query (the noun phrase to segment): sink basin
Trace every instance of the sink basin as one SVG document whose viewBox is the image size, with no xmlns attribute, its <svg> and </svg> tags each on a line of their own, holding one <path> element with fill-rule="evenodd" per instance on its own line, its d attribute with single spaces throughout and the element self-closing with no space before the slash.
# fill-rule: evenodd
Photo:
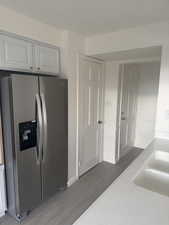
<svg viewBox="0 0 169 225">
<path fill-rule="evenodd" d="M 158 151 L 154 152 L 154 153 L 151 158 L 148 162 L 148 167 L 153 169 L 168 173 L 169 175 L 169 153 L 167 152 Z"/>
<path fill-rule="evenodd" d="M 148 169 L 144 169 L 135 179 L 134 182 L 135 184 L 140 186 L 151 191 L 156 192 L 158 193 L 169 197 L 169 174 L 156 170 L 146 168 Z"/>
<path fill-rule="evenodd" d="M 169 197 L 169 153 L 167 152 L 159 151 L 155 151 L 150 157 L 144 166 L 144 167 L 134 180 L 134 183 L 139 186 L 151 191 L 156 192 L 158 193 Z"/>
</svg>

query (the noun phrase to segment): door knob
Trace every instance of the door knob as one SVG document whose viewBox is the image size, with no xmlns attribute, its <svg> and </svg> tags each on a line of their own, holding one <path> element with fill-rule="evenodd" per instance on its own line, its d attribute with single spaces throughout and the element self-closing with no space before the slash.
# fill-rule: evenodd
<svg viewBox="0 0 169 225">
<path fill-rule="evenodd" d="M 126 120 L 126 118 L 125 117 L 121 117 L 121 120 Z"/>
<path fill-rule="evenodd" d="M 103 122 L 99 120 L 98 123 L 98 124 L 102 124 Z"/>
</svg>

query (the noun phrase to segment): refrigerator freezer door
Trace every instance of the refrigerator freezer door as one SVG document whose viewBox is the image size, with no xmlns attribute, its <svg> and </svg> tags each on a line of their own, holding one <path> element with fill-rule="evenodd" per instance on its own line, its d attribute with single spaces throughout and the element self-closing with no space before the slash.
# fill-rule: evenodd
<svg viewBox="0 0 169 225">
<path fill-rule="evenodd" d="M 40 87 L 40 94 L 42 102 L 42 108 L 44 124 L 43 152 L 42 161 L 42 183 L 43 183 L 42 187 L 43 199 L 49 198 L 51 196 L 56 193 L 57 190 L 61 188 L 65 188 L 67 184 L 68 164 L 68 115 L 67 117 L 68 111 L 67 80 L 50 77 L 39 77 Z"/>
<path fill-rule="evenodd" d="M 17 213 L 21 214 L 33 208 L 40 203 L 41 199 L 41 180 L 40 165 L 37 160 L 37 152 L 35 132 L 37 108 L 36 103 L 36 96 L 39 90 L 38 87 L 38 77 L 33 76 L 29 75 L 12 75 L 11 78 L 12 101 L 13 107 L 13 120 L 14 130 L 15 146 L 16 162 L 16 166 L 15 177 L 17 190 L 16 195 L 17 202 L 16 203 L 17 209 Z M 22 144 L 24 147 L 24 141 L 27 148 L 21 148 L 21 139 L 24 139 Z M 19 127 L 23 129 L 19 133 Z"/>
</svg>

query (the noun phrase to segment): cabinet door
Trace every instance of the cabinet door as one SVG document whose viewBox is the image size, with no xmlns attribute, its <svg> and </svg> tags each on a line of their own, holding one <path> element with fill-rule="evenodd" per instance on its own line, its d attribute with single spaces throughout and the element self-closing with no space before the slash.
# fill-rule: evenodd
<svg viewBox="0 0 169 225">
<path fill-rule="evenodd" d="M 42 46 L 36 46 L 35 49 L 35 57 L 36 71 L 40 73 L 57 74 L 60 72 L 59 54 L 59 49 L 55 48 L 51 48 Z"/>
<path fill-rule="evenodd" d="M 32 66 L 32 60 L 33 56 L 32 52 L 33 48 L 32 44 L 26 41 L 4 36 L 3 40 L 4 56 L 4 68 L 12 70 L 16 70 L 29 71 L 33 69 Z"/>
</svg>

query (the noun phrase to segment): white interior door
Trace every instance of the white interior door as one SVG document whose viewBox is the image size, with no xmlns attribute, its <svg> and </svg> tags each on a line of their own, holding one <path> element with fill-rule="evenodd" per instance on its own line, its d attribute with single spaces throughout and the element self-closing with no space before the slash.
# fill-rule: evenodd
<svg viewBox="0 0 169 225">
<path fill-rule="evenodd" d="M 99 162 L 100 156 L 100 146 L 103 143 L 100 143 L 101 138 L 101 134 L 102 124 L 98 122 L 102 120 L 101 116 L 102 92 L 102 78 L 101 80 L 102 72 L 102 67 L 99 63 L 93 62 L 85 58 L 80 58 L 79 67 L 79 175 L 81 175 L 94 166 Z"/>
<path fill-rule="evenodd" d="M 120 76 L 121 76 L 120 81 L 121 79 L 121 101 L 120 128 L 120 148 L 119 157 L 121 157 L 126 154 L 127 151 L 131 149 L 134 145 L 135 133 L 136 118 L 137 102 L 137 82 L 139 74 L 138 73 L 135 66 L 133 65 L 127 64 L 129 65 L 123 65 L 123 71 Z"/>
</svg>

